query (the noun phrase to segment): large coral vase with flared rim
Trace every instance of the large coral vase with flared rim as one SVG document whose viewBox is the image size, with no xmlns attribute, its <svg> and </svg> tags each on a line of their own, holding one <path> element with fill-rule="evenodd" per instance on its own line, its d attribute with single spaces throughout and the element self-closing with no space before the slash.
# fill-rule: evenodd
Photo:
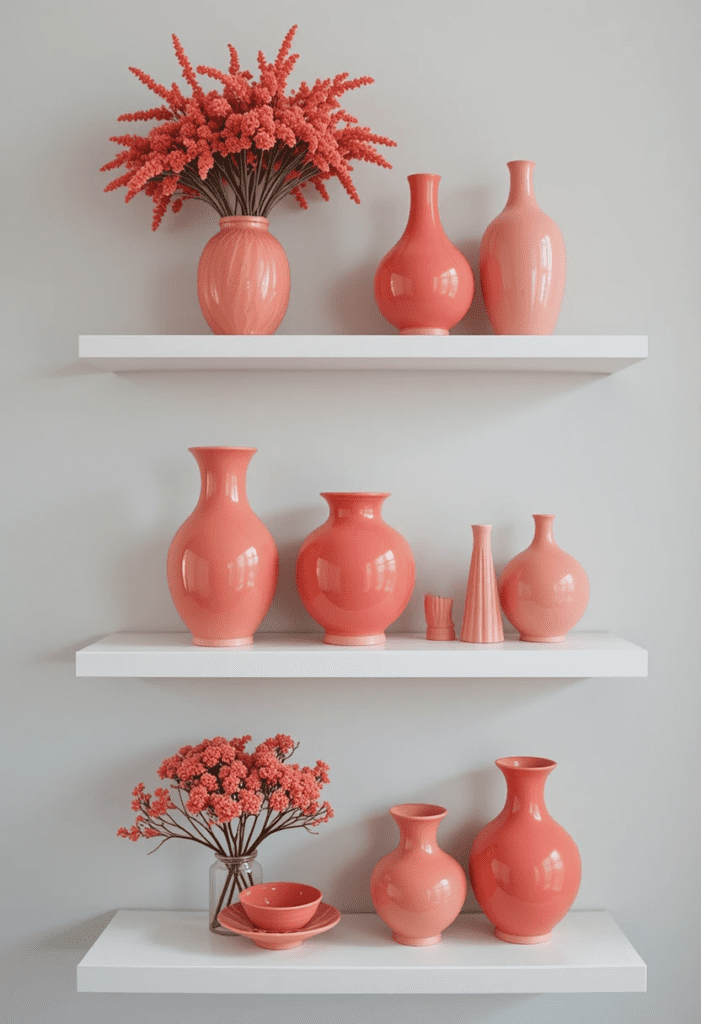
<svg viewBox="0 0 701 1024">
<path fill-rule="evenodd" d="M 203 315 L 215 335 L 264 335 L 274 333 L 285 315 L 290 295 L 290 269 L 283 247 L 269 231 L 267 217 L 232 216 L 220 218 L 220 232 L 209 240 L 202 253 L 198 268 L 198 296 Z"/>
<path fill-rule="evenodd" d="M 278 575 L 278 551 L 271 534 L 249 506 L 246 493 L 246 470 L 256 448 L 195 447 L 189 449 L 197 460 L 201 476 L 201 492 L 195 509 L 176 533 L 170 546 L 167 559 L 167 573 L 170 592 L 178 612 L 193 636 L 193 643 L 198 646 L 231 647 L 249 645 L 272 602 Z"/>
</svg>

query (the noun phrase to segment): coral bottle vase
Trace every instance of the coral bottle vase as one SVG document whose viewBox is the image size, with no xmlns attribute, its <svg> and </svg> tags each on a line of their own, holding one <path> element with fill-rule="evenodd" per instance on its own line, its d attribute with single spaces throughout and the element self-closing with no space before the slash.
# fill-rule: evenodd
<svg viewBox="0 0 701 1024">
<path fill-rule="evenodd" d="M 577 846 L 569 833 L 552 818 L 545 807 L 543 793 L 546 778 L 556 765 L 554 761 L 536 757 L 507 757 L 496 761 L 507 782 L 506 803 L 501 813 L 480 831 L 472 846 L 469 861 L 470 882 L 479 905 L 494 927 L 496 936 L 504 941 L 523 944 L 548 942 L 553 927 L 565 916 L 575 899 L 581 878 L 581 863 Z"/>
<path fill-rule="evenodd" d="M 411 199 L 408 223 L 400 239 L 381 261 L 375 274 L 374 291 L 376 302 L 383 316 L 403 334 L 430 335 L 445 335 L 467 313 L 474 294 L 474 277 L 470 266 L 465 258 L 446 236 L 440 221 L 437 198 L 440 176 L 433 174 L 413 174 L 408 177 Z"/>
<path fill-rule="evenodd" d="M 514 557 L 503 570 L 499 579 L 499 595 L 502 608 L 508 620 L 520 632 L 520 640 L 545 643 L 562 641 L 569 630 L 579 621 L 587 607 L 589 595 L 589 583 L 586 573 L 577 560 L 560 548 L 554 540 L 553 529 L 554 515 L 536 515 L 534 539 L 529 547 Z"/>
<path fill-rule="evenodd" d="M 198 269 L 198 296 L 203 315 L 214 334 L 261 335 L 274 333 L 285 315 L 290 294 L 290 271 L 285 253 L 279 241 L 269 233 L 267 217 L 233 216 L 220 218 L 220 231 L 208 241 L 201 256 Z"/>
<path fill-rule="evenodd" d="M 321 494 L 329 504 L 330 512 L 328 519 L 305 539 L 299 552 L 296 568 L 296 583 L 302 602 L 312 618 L 325 629 L 324 642 L 344 646 L 357 646 L 379 644 L 385 641 L 384 629 L 398 618 L 408 603 L 413 590 L 415 575 L 413 555 L 407 541 L 382 519 L 381 508 L 388 493 L 331 492 Z"/>
<path fill-rule="evenodd" d="M 249 644 L 272 602 L 278 575 L 278 552 L 271 534 L 251 509 L 246 496 L 246 470 L 256 448 L 198 447 L 190 449 L 199 464 L 201 475 L 201 492 L 196 508 L 175 534 L 168 553 L 167 570 L 169 589 L 177 610 L 191 633 L 194 645 L 231 647 Z"/>
<path fill-rule="evenodd" d="M 553 220 L 540 210 L 533 192 L 532 178 L 534 163 L 522 160 L 508 162 L 511 181 L 507 204 L 502 212 L 489 224 L 481 240 L 479 265 L 482 291 L 488 316 L 496 333 L 502 335 L 550 335 L 555 328 L 564 292 L 566 275 L 566 255 L 562 234 Z"/>
<path fill-rule="evenodd" d="M 463 621 L 460 637 L 463 642 L 478 643 L 497 643 L 504 640 L 496 576 L 491 551 L 491 525 L 472 525 L 473 549 L 469 572 Z"/>
<path fill-rule="evenodd" d="M 370 887 L 372 901 L 379 916 L 392 931 L 392 938 L 400 944 L 412 946 L 432 945 L 440 941 L 442 932 L 460 914 L 467 892 L 466 874 L 459 863 L 438 846 L 436 837 L 438 826 L 447 813 L 445 808 L 429 804 L 403 804 L 391 808 L 390 813 L 399 827 L 400 839 L 398 847 L 379 861 L 372 872 Z"/>
</svg>

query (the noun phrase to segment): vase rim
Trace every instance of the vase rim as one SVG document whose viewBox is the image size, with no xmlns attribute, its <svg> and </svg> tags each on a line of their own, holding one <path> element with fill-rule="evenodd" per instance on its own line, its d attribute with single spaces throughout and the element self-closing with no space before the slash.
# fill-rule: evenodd
<svg viewBox="0 0 701 1024">
<path fill-rule="evenodd" d="M 265 225 L 269 224 L 269 219 L 266 217 L 251 215 L 232 215 L 220 218 L 219 222 L 220 226 L 234 222 L 238 223 L 242 221 L 255 222 Z"/>
<path fill-rule="evenodd" d="M 511 756 L 497 759 L 495 763 L 497 767 L 518 770 L 539 771 L 550 770 L 557 766 L 557 762 L 553 760 L 546 758 L 530 756 Z"/>
<path fill-rule="evenodd" d="M 424 803 L 408 803 L 404 804 L 396 805 L 390 808 L 390 814 L 394 817 L 409 820 L 435 820 L 444 818 L 447 814 L 446 808 L 439 805 Z"/>
<path fill-rule="evenodd" d="M 548 519 L 553 520 L 556 516 L 556 514 L 549 514 L 551 513 L 544 514 L 533 514 L 533 519 Z"/>
<path fill-rule="evenodd" d="M 533 167 L 535 166 L 535 162 L 530 160 L 520 159 L 516 159 L 507 162 L 507 167 L 517 166 L 521 165 L 525 165 Z"/>
<path fill-rule="evenodd" d="M 195 446 L 187 448 L 191 453 L 200 452 L 217 451 L 228 452 L 255 453 L 259 450 L 255 447 L 237 446 Z"/>
<path fill-rule="evenodd" d="M 385 499 L 391 495 L 391 492 L 374 492 L 344 491 L 335 491 L 333 492 L 319 492 L 321 497 L 328 498 L 357 498 L 361 499 L 374 498 L 380 498 Z"/>
<path fill-rule="evenodd" d="M 442 175 L 438 174 L 425 172 L 417 172 L 407 175 L 407 180 L 410 181 L 413 179 L 423 178 L 428 179 L 435 179 L 440 180 Z"/>
<path fill-rule="evenodd" d="M 257 850 L 250 853 L 239 856 L 233 856 L 223 855 L 215 852 L 215 858 L 223 863 L 229 863 L 236 862 L 240 863 L 255 860 L 257 856 Z"/>
</svg>

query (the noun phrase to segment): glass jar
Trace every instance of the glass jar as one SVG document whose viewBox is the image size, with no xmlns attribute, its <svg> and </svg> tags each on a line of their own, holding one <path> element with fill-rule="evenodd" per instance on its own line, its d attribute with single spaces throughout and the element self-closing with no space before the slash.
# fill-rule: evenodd
<svg viewBox="0 0 701 1024">
<path fill-rule="evenodd" d="M 257 851 L 241 857 L 228 857 L 215 853 L 216 859 L 210 868 L 209 879 L 209 927 L 212 932 L 223 935 L 233 934 L 218 923 L 218 916 L 221 910 L 237 901 L 238 893 L 246 888 L 263 882 L 263 871 L 257 860 Z"/>
</svg>

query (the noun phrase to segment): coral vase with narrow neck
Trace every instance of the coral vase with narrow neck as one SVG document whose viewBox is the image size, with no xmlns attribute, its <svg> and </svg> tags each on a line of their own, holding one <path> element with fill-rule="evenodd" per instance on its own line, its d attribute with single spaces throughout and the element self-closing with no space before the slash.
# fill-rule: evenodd
<svg viewBox="0 0 701 1024">
<path fill-rule="evenodd" d="M 269 231 L 267 218 L 252 216 L 233 216 L 220 218 L 220 231 L 208 241 L 201 256 L 198 269 L 198 296 L 203 314 L 214 335 L 264 335 L 274 333 L 285 315 L 290 294 L 290 270 L 283 247 Z"/>
<path fill-rule="evenodd" d="M 199 464 L 201 476 L 201 493 L 195 509 L 177 532 L 170 546 L 167 561 L 168 585 L 176 608 L 193 636 L 193 643 L 200 646 L 225 647 L 243 646 L 253 642 L 253 634 L 260 624 L 272 602 L 278 575 L 278 552 L 271 534 L 250 507 L 246 494 L 246 470 L 256 448 L 197 447 L 189 449 Z"/>
<path fill-rule="evenodd" d="M 470 882 L 480 907 L 494 926 L 496 936 L 504 941 L 522 944 L 534 944 L 548 941 L 553 927 L 564 917 L 576 897 L 581 877 L 581 862 L 577 847 L 570 834 L 549 815 L 544 802 L 544 786 L 548 775 L 557 766 L 555 761 L 537 757 L 505 757 L 495 762 L 505 777 L 507 786 L 506 804 L 500 814 L 480 831 L 472 846 L 469 861 Z"/>
<path fill-rule="evenodd" d="M 440 176 L 433 174 L 414 174 L 408 176 L 411 200 L 408 223 L 401 238 L 380 262 L 373 281 L 375 298 L 382 315 L 404 335 L 445 335 L 467 312 L 474 294 L 474 276 L 466 259 L 446 236 L 440 221 L 437 198 Z"/>
<path fill-rule="evenodd" d="M 482 292 L 490 321 L 496 333 L 502 335 L 550 335 L 555 328 L 564 292 L 566 275 L 566 254 L 562 235 L 556 223 L 539 208 L 533 190 L 533 161 L 517 160 L 507 163 L 510 175 L 510 191 L 505 208 L 488 226 L 481 240 L 479 265 Z"/>
<path fill-rule="evenodd" d="M 372 872 L 370 885 L 372 901 L 379 916 L 392 931 L 392 938 L 400 944 L 412 946 L 432 945 L 440 941 L 442 932 L 460 914 L 467 892 L 467 882 L 464 870 L 456 860 L 440 848 L 437 841 L 437 828 L 447 813 L 444 807 L 428 804 L 402 804 L 391 808 L 390 812 L 400 831 L 398 847 L 379 861 Z"/>
<path fill-rule="evenodd" d="M 408 542 L 382 519 L 381 507 L 388 493 L 328 492 L 321 495 L 328 503 L 330 512 L 327 520 L 307 537 L 300 550 L 296 568 L 297 587 L 306 611 L 325 629 L 324 642 L 344 646 L 358 646 L 379 644 L 385 641 L 384 629 L 397 619 L 408 603 L 414 586 L 414 560 Z"/>
<path fill-rule="evenodd" d="M 474 541 L 469 573 L 463 621 L 460 637 L 462 641 L 472 643 L 496 643 L 504 640 L 496 576 L 491 551 L 491 525 L 477 524 L 472 526 Z"/>
</svg>

